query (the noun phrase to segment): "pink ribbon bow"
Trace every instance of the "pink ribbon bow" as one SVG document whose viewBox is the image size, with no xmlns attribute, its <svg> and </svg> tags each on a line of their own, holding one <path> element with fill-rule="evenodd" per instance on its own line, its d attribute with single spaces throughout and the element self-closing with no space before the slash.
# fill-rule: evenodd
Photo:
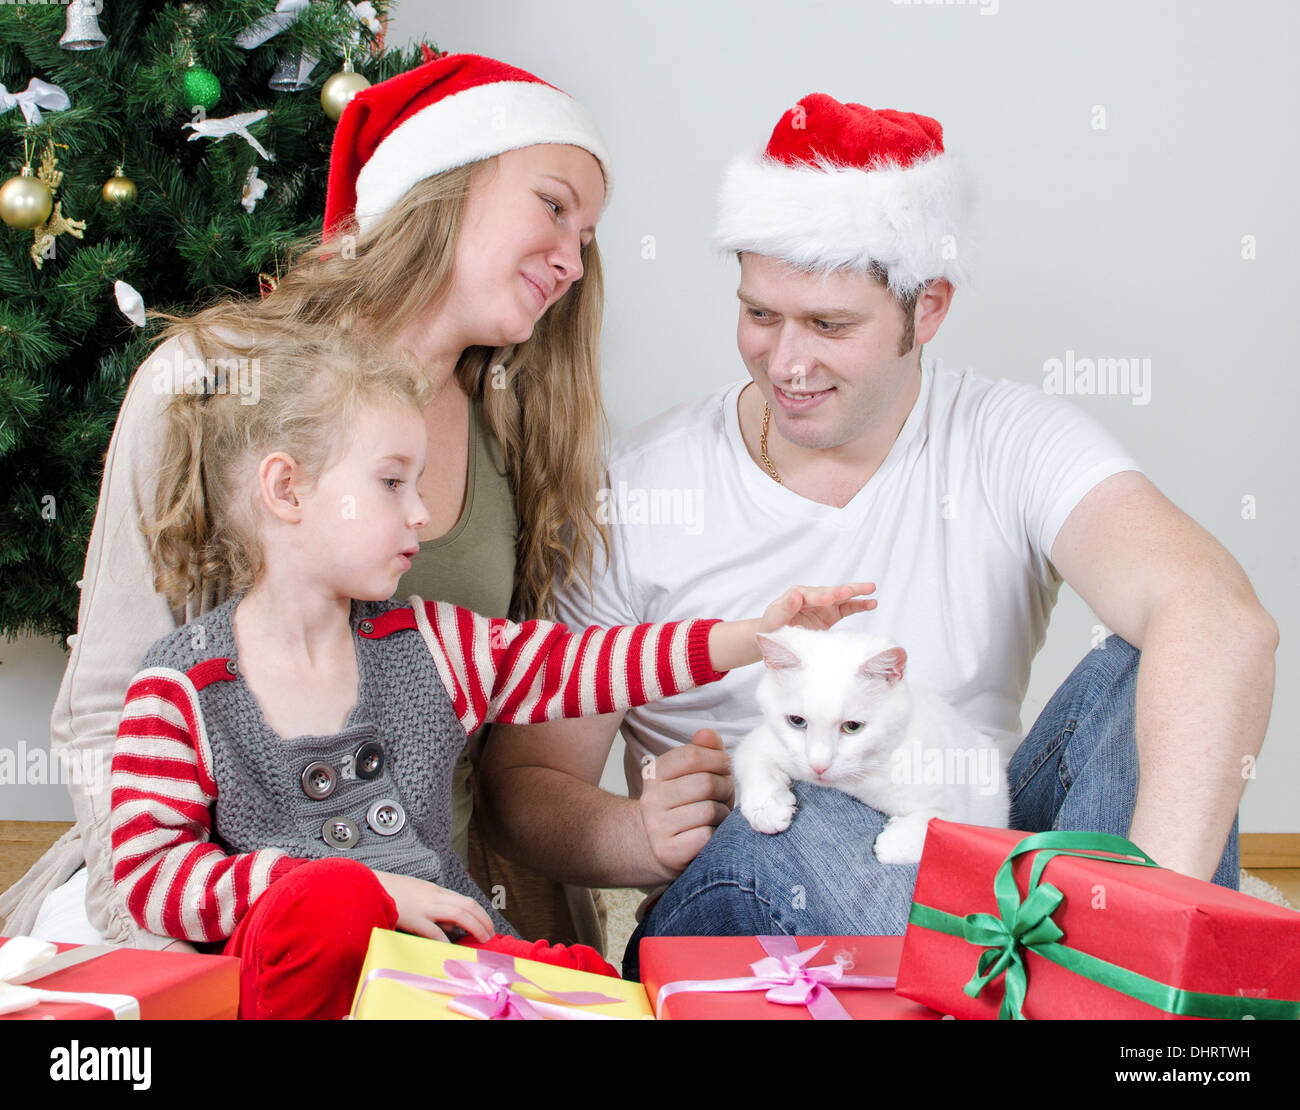
<svg viewBox="0 0 1300 1110">
<path fill-rule="evenodd" d="M 824 941 L 809 949 L 800 951 L 797 938 L 788 936 L 760 936 L 755 938 L 768 956 L 749 965 L 754 976 L 715 980 L 683 980 L 664 984 L 659 991 L 655 1009 L 659 1017 L 666 997 L 678 992 L 730 992 L 766 990 L 765 998 L 774 1003 L 806 1006 L 815 1020 L 851 1020 L 851 1016 L 831 991 L 830 984 L 842 989 L 894 989 L 896 977 L 846 975 L 842 961 L 808 967 L 809 962 L 826 946 Z"/>
<path fill-rule="evenodd" d="M 550 991 L 518 973 L 514 956 L 479 949 L 477 961 L 447 959 L 443 966 L 444 977 L 439 978 L 388 969 L 374 969 L 366 976 L 353 1009 L 354 1017 L 365 989 L 376 979 L 389 979 L 409 986 L 454 996 L 447 1008 L 467 1016 L 491 1020 L 539 1020 L 547 1017 L 564 1020 L 610 1019 L 613 1015 L 595 1013 L 571 1007 L 624 1001 L 618 998 L 591 991 Z M 513 990 L 513 985 L 522 983 L 532 986 L 564 1005 L 529 999 Z"/>
</svg>

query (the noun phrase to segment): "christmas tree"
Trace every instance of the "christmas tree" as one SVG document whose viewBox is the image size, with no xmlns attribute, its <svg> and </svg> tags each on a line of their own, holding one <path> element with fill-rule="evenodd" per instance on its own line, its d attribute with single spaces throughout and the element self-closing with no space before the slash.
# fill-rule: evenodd
<svg viewBox="0 0 1300 1110">
<path fill-rule="evenodd" d="M 421 47 L 385 52 L 382 41 L 385 0 L 355 5 L 338 0 L 276 5 L 274 0 L 211 0 L 201 3 L 74 0 L 74 4 L 0 5 L 0 153 L 0 335 L 0 631 L 64 637 L 75 630 L 81 577 L 109 440 L 125 390 L 160 329 L 128 320 L 134 293 L 146 309 L 185 314 L 230 293 L 254 296 L 267 292 L 298 241 L 320 230 L 335 120 L 350 93 L 419 64 Z"/>
</svg>

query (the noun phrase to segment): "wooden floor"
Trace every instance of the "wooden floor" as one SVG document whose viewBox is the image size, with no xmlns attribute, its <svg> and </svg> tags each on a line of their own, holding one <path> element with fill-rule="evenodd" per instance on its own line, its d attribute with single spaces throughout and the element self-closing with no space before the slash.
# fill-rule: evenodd
<svg viewBox="0 0 1300 1110">
<path fill-rule="evenodd" d="M 64 822 L 0 821 L 0 893 L 5 890 L 20 877 L 70 825 Z M 1273 862 L 1290 864 L 1297 861 L 1288 853 L 1251 851 L 1246 845 L 1264 843 L 1263 837 L 1256 839 L 1247 833 L 1243 838 L 1243 852 L 1249 864 L 1257 860 L 1269 866 L 1251 865 L 1248 871 L 1281 890 L 1294 907 L 1300 908 L 1300 866 L 1272 866 Z M 1269 842 L 1275 842 L 1278 838 L 1269 837 Z"/>
</svg>

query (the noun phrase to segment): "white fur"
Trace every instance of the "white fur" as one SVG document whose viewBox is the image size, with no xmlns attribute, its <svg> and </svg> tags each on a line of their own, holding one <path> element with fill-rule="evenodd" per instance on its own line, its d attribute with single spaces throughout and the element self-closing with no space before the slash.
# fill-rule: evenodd
<svg viewBox="0 0 1300 1110">
<path fill-rule="evenodd" d="M 946 152 L 904 168 L 890 164 L 868 171 L 821 162 L 816 166 L 793 167 L 765 156 L 762 150 L 737 157 L 728 168 L 720 193 L 720 211 L 714 244 L 725 252 L 748 251 L 777 258 L 805 271 L 826 272 L 842 268 L 866 270 L 876 261 L 887 268 L 892 292 L 905 295 L 942 276 L 958 287 L 968 283 L 971 246 L 968 225 L 970 184 L 955 156 Z"/>
<path fill-rule="evenodd" d="M 875 855 L 883 863 L 914 863 L 920 859 L 927 824 L 931 816 L 965 823 L 1007 827 L 1009 802 L 1005 770 L 997 742 L 972 727 L 938 697 L 912 686 L 906 679 L 906 652 L 888 637 L 847 630 L 815 631 L 786 627 L 759 640 L 768 667 L 756 690 L 764 721 L 733 747 L 731 758 L 738 806 L 755 830 L 771 834 L 788 829 L 796 809 L 790 782 L 798 780 L 839 789 L 890 818 L 874 843 Z M 843 732 L 844 722 L 863 722 L 857 733 Z M 806 720 L 803 729 L 789 723 L 791 715 Z"/>
<path fill-rule="evenodd" d="M 601 164 L 606 180 L 605 205 L 609 202 L 612 185 L 609 172 L 610 158 L 601 135 L 587 110 L 565 92 L 537 82 L 501 81 L 464 90 L 425 107 L 385 136 L 358 174 L 356 185 L 356 216 L 362 230 L 390 209 L 410 187 L 433 174 L 507 151 L 537 144 L 575 145 L 592 153 Z"/>
</svg>

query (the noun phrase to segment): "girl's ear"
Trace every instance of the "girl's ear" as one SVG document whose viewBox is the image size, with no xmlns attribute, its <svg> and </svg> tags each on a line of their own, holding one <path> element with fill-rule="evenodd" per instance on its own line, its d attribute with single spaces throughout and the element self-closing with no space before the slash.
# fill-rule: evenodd
<svg viewBox="0 0 1300 1110">
<path fill-rule="evenodd" d="M 265 508 L 277 518 L 287 521 L 297 521 L 300 517 L 301 505 L 296 491 L 300 482 L 299 468 L 293 458 L 284 452 L 277 452 L 265 457 L 259 465 L 257 476 L 260 499 Z"/>
</svg>

